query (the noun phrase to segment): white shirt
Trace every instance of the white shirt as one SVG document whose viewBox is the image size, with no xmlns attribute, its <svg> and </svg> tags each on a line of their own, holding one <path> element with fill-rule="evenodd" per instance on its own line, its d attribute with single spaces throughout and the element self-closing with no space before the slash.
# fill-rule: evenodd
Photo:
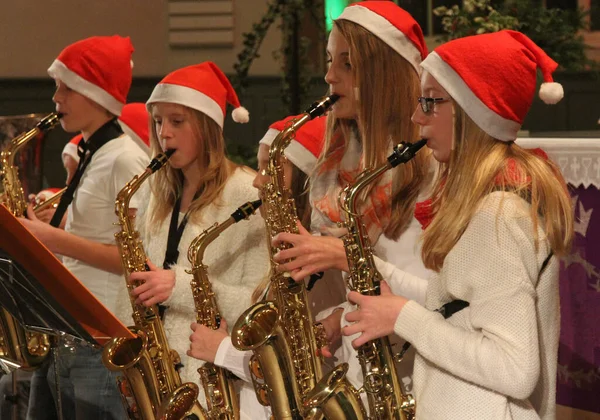
<svg viewBox="0 0 600 420">
<path fill-rule="evenodd" d="M 215 356 L 214 364 L 227 369 L 234 374 L 240 379 L 240 420 L 257 420 L 270 418 L 271 412 L 270 406 L 263 406 L 258 402 L 253 385 L 249 368 L 249 363 L 253 353 L 250 351 L 240 351 L 234 348 L 230 337 L 226 337 L 221 343 Z"/>
<path fill-rule="evenodd" d="M 134 176 L 142 173 L 149 162 L 148 157 L 130 137 L 124 135 L 110 141 L 96 151 L 85 171 L 69 207 L 65 231 L 89 240 L 105 244 L 115 244 L 114 234 L 119 230 L 115 213 L 115 200 L 118 193 Z M 125 281 L 121 275 L 111 273 L 91 266 L 79 260 L 64 256 L 63 263 L 111 312 L 116 313 L 116 298 L 119 293 L 126 293 Z M 134 195 L 130 204 L 131 209 L 137 208 L 138 203 Z"/>
</svg>

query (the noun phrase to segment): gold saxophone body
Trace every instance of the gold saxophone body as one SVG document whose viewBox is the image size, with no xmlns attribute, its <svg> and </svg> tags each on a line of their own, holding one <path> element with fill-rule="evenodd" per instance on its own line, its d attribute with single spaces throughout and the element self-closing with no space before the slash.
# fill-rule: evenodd
<svg viewBox="0 0 600 420">
<path fill-rule="evenodd" d="M 32 370 L 40 365 L 48 355 L 50 350 L 50 341 L 48 335 L 40 333 L 27 331 L 21 326 L 9 312 L 1 308 L 0 313 L 0 357 L 6 358 L 18 364 L 24 369 Z M 21 217 L 26 213 L 27 203 L 18 173 L 18 169 L 14 162 L 17 151 L 22 148 L 25 144 L 39 135 L 52 129 L 59 123 L 61 115 L 54 112 L 45 117 L 32 129 L 12 139 L 10 143 L 0 154 L 0 175 L 3 187 L 3 203 L 14 216 Z"/>
<path fill-rule="evenodd" d="M 216 330 L 220 327 L 221 317 L 212 287 L 207 274 L 207 266 L 202 263 L 206 247 L 216 239 L 221 233 L 232 225 L 247 218 L 255 212 L 261 206 L 261 199 L 253 202 L 248 202 L 241 206 L 225 221 L 219 224 L 215 224 L 194 239 L 188 250 L 188 258 L 192 267 L 189 273 L 193 275 L 191 285 L 195 306 L 197 323 Z M 239 399 L 234 385 L 235 376 L 225 369 L 216 366 L 212 363 L 206 362 L 198 371 L 205 392 L 208 408 L 207 412 L 210 419 L 227 420 L 239 420 L 240 416 L 239 409 Z"/>
<path fill-rule="evenodd" d="M 163 325 L 156 306 L 148 307 L 136 303 L 131 291 L 140 284 L 130 281 L 130 273 L 147 270 L 146 256 L 142 243 L 129 215 L 129 204 L 132 196 L 147 178 L 165 165 L 173 151 L 168 151 L 155 157 L 141 175 L 135 177 L 121 189 L 116 199 L 115 208 L 121 229 L 115 236 L 121 258 L 133 312 L 134 327 L 130 329 L 138 336 L 134 339 L 124 338 L 114 338 L 104 348 L 102 358 L 105 365 L 109 370 L 124 373 L 118 383 L 126 410 L 131 419 L 147 420 L 162 419 L 180 419 L 194 415 L 199 419 L 207 419 L 203 409 L 197 401 L 198 387 L 192 383 L 182 385 L 176 366 L 179 362 L 179 355 L 169 347 Z M 177 398 L 172 397 L 177 390 Z"/>
<path fill-rule="evenodd" d="M 372 246 L 364 225 L 361 221 L 357 203 L 359 196 L 364 189 L 386 171 L 402 163 L 406 163 L 414 157 L 417 151 L 425 145 L 426 140 L 421 140 L 413 144 L 401 143 L 394 148 L 394 152 L 388 157 L 386 163 L 375 168 L 367 169 L 358 175 L 354 183 L 346 186 L 339 196 L 340 206 L 345 215 L 344 226 L 348 231 L 343 240 L 349 268 L 347 283 L 348 289 L 367 295 L 379 295 L 382 278 L 375 265 Z M 363 387 L 367 397 L 370 411 L 369 419 L 386 420 L 414 420 L 415 402 L 412 396 L 404 393 L 399 380 L 395 364 L 397 358 L 392 351 L 388 336 L 365 343 L 357 351 L 363 374 L 364 382 Z"/>
<path fill-rule="evenodd" d="M 269 276 L 274 301 L 260 302 L 251 307 L 241 315 L 232 330 L 232 343 L 240 351 L 253 351 L 251 370 L 258 401 L 264 405 L 271 405 L 274 419 L 321 419 L 327 414 L 323 408 L 308 407 L 305 403 L 308 393 L 320 384 L 323 392 L 336 387 L 336 398 L 330 399 L 331 404 L 340 403 L 329 411 L 339 415 L 329 418 L 346 419 L 361 418 L 357 406 L 359 402 L 353 393 L 344 393 L 338 383 L 343 382 L 345 377 L 334 376 L 328 384 L 320 383 L 322 376 L 322 359 L 317 355 L 324 342 L 322 331 L 316 331 L 309 307 L 304 282 L 297 282 L 282 273 L 277 272 L 273 256 L 287 246 L 283 245 L 277 248 L 270 246 L 271 268 Z M 280 232 L 298 233 L 295 203 L 290 191 L 285 185 L 282 163 L 284 156 L 283 151 L 290 143 L 298 129 L 309 120 L 326 112 L 338 98 L 333 95 L 314 104 L 303 114 L 291 122 L 274 140 L 270 148 L 268 170 L 271 179 L 262 190 L 263 211 L 269 241 Z"/>
</svg>

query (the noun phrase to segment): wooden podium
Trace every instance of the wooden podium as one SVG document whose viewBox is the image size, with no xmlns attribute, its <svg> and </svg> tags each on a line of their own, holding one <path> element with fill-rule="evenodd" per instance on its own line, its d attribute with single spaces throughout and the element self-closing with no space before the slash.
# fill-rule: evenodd
<svg viewBox="0 0 600 420">
<path fill-rule="evenodd" d="M 6 269 L 0 270 L 0 305 L 10 312 L 16 320 L 34 331 L 38 331 L 51 334 L 67 334 L 94 344 L 102 345 L 112 337 L 136 337 L 39 241 L 12 215 L 4 205 L 0 205 L 0 260 L 14 263 L 9 274 Z"/>
</svg>

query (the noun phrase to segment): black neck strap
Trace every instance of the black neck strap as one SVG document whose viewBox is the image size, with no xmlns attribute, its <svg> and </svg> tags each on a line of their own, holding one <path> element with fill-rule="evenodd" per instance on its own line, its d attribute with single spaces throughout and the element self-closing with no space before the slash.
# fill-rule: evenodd
<svg viewBox="0 0 600 420">
<path fill-rule="evenodd" d="M 85 171 L 91 160 L 94 153 L 107 143 L 123 134 L 123 132 L 115 117 L 101 127 L 86 141 L 82 139 L 78 145 L 79 164 L 76 171 L 64 194 L 62 195 L 56 210 L 50 222 L 51 226 L 58 227 L 68 207 L 72 201 L 76 190 Z"/>
<path fill-rule="evenodd" d="M 178 247 L 189 217 L 189 208 L 180 224 L 178 222 L 181 206 L 181 196 L 177 198 L 177 199 L 174 205 L 171 217 L 168 235 L 167 245 L 164 262 L 163 263 L 163 269 L 169 269 L 172 265 L 176 263 L 179 255 Z M 196 193 L 192 201 L 196 199 L 199 193 Z"/>
</svg>

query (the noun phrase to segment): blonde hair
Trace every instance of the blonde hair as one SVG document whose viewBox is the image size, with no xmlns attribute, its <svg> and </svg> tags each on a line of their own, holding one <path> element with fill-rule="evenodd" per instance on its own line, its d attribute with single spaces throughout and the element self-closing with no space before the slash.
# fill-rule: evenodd
<svg viewBox="0 0 600 420">
<path fill-rule="evenodd" d="M 530 214 L 533 224 L 535 244 L 537 250 L 540 239 L 537 232 L 540 222 L 554 254 L 561 256 L 568 252 L 573 236 L 573 211 L 565 180 L 556 164 L 537 155 L 530 150 L 524 149 L 513 142 L 502 142 L 492 137 L 479 128 L 467 114 L 457 104 L 453 103 L 455 116 L 454 135 L 454 145 L 448 164 L 443 164 L 433 192 L 432 210 L 435 217 L 425 231 L 423 237 L 422 257 L 425 267 L 440 272 L 446 256 L 462 236 L 479 205 L 485 196 L 496 190 L 507 191 L 516 194 L 531 203 Z M 516 164 L 511 167 L 507 164 L 510 158 Z"/>
<path fill-rule="evenodd" d="M 211 203 L 220 204 L 220 196 L 226 182 L 237 166 L 226 157 L 225 142 L 221 127 L 213 120 L 203 113 L 185 106 L 182 107 L 192 123 L 197 140 L 197 163 L 202 169 L 202 175 L 199 194 L 192 202 L 189 209 L 190 221 L 198 222 L 201 210 Z M 167 165 L 164 169 L 154 174 L 151 184 L 151 192 L 155 199 L 154 206 L 150 219 L 150 225 L 156 227 L 169 215 L 178 197 L 182 194 L 184 177 L 182 171 Z M 151 151 L 155 155 L 162 152 L 159 142 L 155 125 L 151 123 L 150 138 Z"/>
<path fill-rule="evenodd" d="M 411 120 L 415 102 L 420 93 L 420 83 L 419 76 L 412 65 L 385 43 L 358 24 L 338 18 L 334 24 L 349 45 L 349 56 L 355 82 L 360 96 L 357 120 L 336 119 L 331 113 L 327 118 L 327 126 L 323 152 L 317 163 L 317 168 L 324 163 L 343 141 L 342 147 L 347 148 L 347 140 L 352 133 L 356 134 L 363 147 L 363 168 L 378 166 L 384 163 L 390 151 L 390 139 L 395 143 L 417 140 L 418 128 Z M 413 216 L 414 206 L 418 195 L 427 177 L 429 169 L 429 154 L 423 150 L 410 162 L 394 169 L 391 204 L 391 219 L 388 225 L 384 227 L 384 235 L 395 241 L 408 226 Z M 313 172 L 313 177 L 319 173 L 318 169 Z"/>
</svg>

